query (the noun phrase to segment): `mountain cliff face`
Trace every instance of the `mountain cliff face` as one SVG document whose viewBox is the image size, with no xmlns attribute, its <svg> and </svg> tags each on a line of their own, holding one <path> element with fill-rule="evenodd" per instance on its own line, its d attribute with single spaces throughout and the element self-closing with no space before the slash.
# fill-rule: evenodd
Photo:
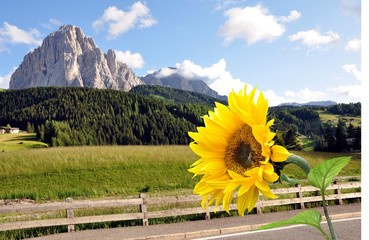
<svg viewBox="0 0 369 240">
<path fill-rule="evenodd" d="M 217 92 L 211 89 L 203 80 L 197 79 L 190 79 L 183 76 L 177 73 L 165 75 L 161 72 L 162 70 L 157 71 L 147 75 L 141 78 L 144 83 L 148 85 L 156 85 L 169 87 L 177 89 L 185 90 L 204 94 L 216 98 L 223 98 L 223 96 L 219 96 Z M 176 68 L 170 68 L 174 70 Z"/>
<path fill-rule="evenodd" d="M 86 37 L 80 28 L 66 24 L 45 38 L 41 46 L 26 55 L 18 68 L 11 76 L 9 87 L 11 89 L 19 89 L 43 86 L 77 86 L 104 89 L 117 89 L 127 91 L 139 84 L 143 83 L 132 71 L 127 65 L 116 60 L 116 56 L 114 51 L 110 50 L 105 54 L 97 47 L 92 38 Z"/>
</svg>

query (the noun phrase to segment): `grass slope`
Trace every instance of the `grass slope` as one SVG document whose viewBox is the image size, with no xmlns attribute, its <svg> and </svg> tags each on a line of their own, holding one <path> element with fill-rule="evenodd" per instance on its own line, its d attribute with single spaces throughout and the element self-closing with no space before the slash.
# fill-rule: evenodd
<svg viewBox="0 0 369 240">
<path fill-rule="evenodd" d="M 320 121 L 323 123 L 326 123 L 330 121 L 333 123 L 331 124 L 337 124 L 339 120 L 345 121 L 348 126 L 350 122 L 351 123 L 352 123 L 354 127 L 362 126 L 361 125 L 361 117 L 359 116 L 347 116 L 334 114 L 321 110 L 317 112 L 319 112 Z"/>
<path fill-rule="evenodd" d="M 138 85 L 130 90 L 130 92 L 142 95 L 151 97 L 155 99 L 159 99 L 164 101 L 183 104 L 189 104 L 187 103 L 203 105 L 213 107 L 215 102 L 227 103 L 227 99 L 224 97 L 221 99 L 211 97 L 205 94 L 183 90 L 168 87 L 153 85 Z"/>
<path fill-rule="evenodd" d="M 36 135 L 34 134 L 22 133 L 19 133 L 15 134 L 0 134 L 0 152 L 4 152 L 22 150 L 26 149 L 39 148 L 47 147 L 48 145 L 44 143 L 37 141 Z"/>
<path fill-rule="evenodd" d="M 195 161 L 196 157 L 187 146 L 104 146 L 100 147 L 82 147 L 54 148 L 0 153 L 0 180 L 2 184 L 0 191 L 0 199 L 9 198 L 20 198 L 24 197 L 38 200 L 63 199 L 70 196 L 76 198 L 87 198 L 125 196 L 147 191 L 152 193 L 159 192 L 187 190 L 194 186 L 195 181 L 187 170 L 191 163 Z"/>
</svg>

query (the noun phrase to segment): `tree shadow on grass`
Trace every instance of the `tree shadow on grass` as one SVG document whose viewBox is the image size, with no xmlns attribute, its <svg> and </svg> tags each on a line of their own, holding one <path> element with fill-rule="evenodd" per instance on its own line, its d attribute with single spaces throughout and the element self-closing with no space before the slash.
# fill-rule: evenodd
<svg viewBox="0 0 369 240">
<path fill-rule="evenodd" d="M 21 136 L 13 137 L 13 138 L 5 140 L 4 142 L 9 142 L 24 141 L 36 141 L 38 140 L 36 136 L 32 135 L 23 135 Z"/>
</svg>

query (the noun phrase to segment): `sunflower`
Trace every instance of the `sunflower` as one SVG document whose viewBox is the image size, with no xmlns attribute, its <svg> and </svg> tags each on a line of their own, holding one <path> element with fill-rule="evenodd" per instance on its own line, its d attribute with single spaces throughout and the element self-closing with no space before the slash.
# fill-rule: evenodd
<svg viewBox="0 0 369 240">
<path fill-rule="evenodd" d="M 274 144 L 273 140 L 275 133 L 269 131 L 275 120 L 267 121 L 268 103 L 261 90 L 255 102 L 256 88 L 247 93 L 247 84 L 244 89 L 238 92 L 232 91 L 228 97 L 228 106 L 216 102 L 214 111 L 210 111 L 203 118 L 205 127 L 197 127 L 197 132 L 189 132 L 189 136 L 195 141 L 190 143 L 190 148 L 201 158 L 191 165 L 188 171 L 202 177 L 194 188 L 194 192 L 202 197 L 201 205 L 205 208 L 215 202 L 215 209 L 222 201 L 222 206 L 228 213 L 234 191 L 237 191 L 237 206 L 239 214 L 243 216 L 246 209 L 249 213 L 254 208 L 260 193 L 269 198 L 278 198 L 270 190 L 269 184 L 277 181 L 279 177 L 274 171 L 273 162 L 284 162 L 290 154 L 284 147 Z"/>
</svg>

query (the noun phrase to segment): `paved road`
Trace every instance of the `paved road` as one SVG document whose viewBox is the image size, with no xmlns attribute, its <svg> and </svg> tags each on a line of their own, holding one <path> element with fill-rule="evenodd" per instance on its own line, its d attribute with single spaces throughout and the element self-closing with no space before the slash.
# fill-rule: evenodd
<svg viewBox="0 0 369 240">
<path fill-rule="evenodd" d="M 280 228 L 261 231 L 250 231 L 238 233 L 235 233 L 217 236 L 200 238 L 196 238 L 196 240 L 241 240 L 239 239 L 256 240 L 264 239 L 273 240 L 305 240 L 309 239 L 320 240 L 325 240 L 324 236 L 315 228 L 309 226 L 303 225 L 294 225 L 291 226 Z M 338 239 L 343 240 L 361 240 L 361 217 L 356 217 L 354 218 L 333 220 L 333 225 Z M 322 225 L 323 230 L 330 236 L 329 230 L 326 222 L 323 222 Z"/>
<path fill-rule="evenodd" d="M 252 230 L 264 224 L 281 220 L 288 219 L 302 210 L 292 210 L 290 211 L 261 214 L 248 215 L 244 217 L 232 217 L 208 220 L 204 220 L 187 222 L 168 224 L 164 224 L 145 226 L 139 226 L 119 228 L 107 229 L 87 230 L 70 233 L 64 233 L 46 236 L 32 239 L 43 240 L 88 240 L 93 239 L 100 240 L 118 240 L 122 239 L 137 240 L 159 239 L 163 240 L 182 239 L 194 239 L 203 237 L 224 235 L 226 234 L 243 232 Z M 361 204 L 349 204 L 345 205 L 339 205 L 329 206 L 328 210 L 333 221 L 334 220 L 352 218 L 360 218 L 361 214 Z M 360 220 L 356 220 L 346 224 L 339 222 L 336 223 L 340 229 L 342 224 L 349 227 L 345 232 L 360 232 Z M 314 234 L 315 228 L 308 227 L 306 230 L 306 235 L 297 235 L 303 237 L 299 239 L 316 239 L 310 237 L 310 234 Z M 279 232 L 275 232 L 277 238 L 264 238 L 269 240 L 278 239 L 286 239 L 280 237 Z M 340 240 L 350 239 L 349 240 L 359 239 L 361 238 L 340 238 Z M 316 208 L 318 211 L 323 212 L 322 208 Z M 262 236 L 255 239 L 264 239 Z M 244 239 L 244 237 L 232 239 Z M 356 226 L 352 225 L 355 221 Z M 290 239 L 297 239 L 296 237 Z"/>
</svg>

